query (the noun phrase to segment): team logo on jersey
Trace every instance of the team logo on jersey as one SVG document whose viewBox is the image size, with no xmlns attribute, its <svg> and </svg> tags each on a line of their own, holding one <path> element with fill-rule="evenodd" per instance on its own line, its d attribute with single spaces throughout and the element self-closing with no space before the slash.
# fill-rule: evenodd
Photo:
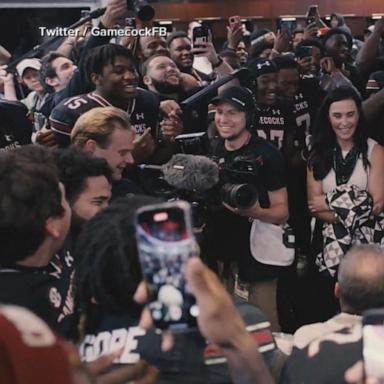
<svg viewBox="0 0 384 384">
<path fill-rule="evenodd" d="M 59 308 L 61 304 L 62 299 L 61 296 L 56 287 L 52 287 L 49 291 L 49 298 L 52 304 L 55 308 Z"/>
<path fill-rule="evenodd" d="M 143 112 L 141 113 L 136 113 L 136 120 L 144 119 L 144 113 Z"/>
</svg>

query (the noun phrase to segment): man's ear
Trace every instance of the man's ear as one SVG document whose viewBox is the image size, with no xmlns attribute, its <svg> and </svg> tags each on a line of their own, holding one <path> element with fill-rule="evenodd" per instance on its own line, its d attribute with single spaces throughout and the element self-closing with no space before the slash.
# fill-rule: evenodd
<svg viewBox="0 0 384 384">
<path fill-rule="evenodd" d="M 47 84 L 52 87 L 55 87 L 59 85 L 59 81 L 57 77 L 53 77 L 53 78 L 46 77 L 45 80 L 46 84 Z"/>
<path fill-rule="evenodd" d="M 152 84 L 152 82 L 151 78 L 147 75 L 146 74 L 143 78 L 143 83 L 147 86 Z"/>
<path fill-rule="evenodd" d="M 101 81 L 102 75 L 94 73 L 91 73 L 90 78 L 92 83 L 96 86 L 100 85 L 101 83 Z"/>
<path fill-rule="evenodd" d="M 96 150 L 97 144 L 94 139 L 88 139 L 85 143 L 83 147 L 83 150 L 88 153 L 93 154 L 94 154 L 95 150 Z"/>
<path fill-rule="evenodd" d="M 334 288 L 334 294 L 337 299 L 340 299 L 341 295 L 341 288 L 339 283 L 337 281 Z"/>
<path fill-rule="evenodd" d="M 60 232 L 59 223 L 56 217 L 50 217 L 46 220 L 45 225 L 45 230 L 47 235 L 52 238 L 57 239 L 60 237 Z"/>
</svg>

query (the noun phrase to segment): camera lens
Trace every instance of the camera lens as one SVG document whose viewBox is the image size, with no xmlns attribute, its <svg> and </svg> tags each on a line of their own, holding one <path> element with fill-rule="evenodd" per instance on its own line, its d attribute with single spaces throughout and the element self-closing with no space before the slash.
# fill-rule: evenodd
<svg viewBox="0 0 384 384">
<path fill-rule="evenodd" d="M 257 200 L 258 196 L 256 188 L 250 184 L 224 184 L 221 190 L 221 195 L 222 201 L 228 204 L 233 207 L 241 209 L 245 209 L 249 208 L 255 204 Z"/>
</svg>

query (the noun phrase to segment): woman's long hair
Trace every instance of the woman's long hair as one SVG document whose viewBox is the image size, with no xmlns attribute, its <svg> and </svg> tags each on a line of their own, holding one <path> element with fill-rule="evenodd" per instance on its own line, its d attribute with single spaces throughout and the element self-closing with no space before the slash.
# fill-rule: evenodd
<svg viewBox="0 0 384 384">
<path fill-rule="evenodd" d="M 362 101 L 360 96 L 354 88 L 347 86 L 343 86 L 335 89 L 328 94 L 321 105 L 317 115 L 312 138 L 312 149 L 309 158 L 308 166 L 313 172 L 315 180 L 320 180 L 324 179 L 331 169 L 333 164 L 333 156 L 334 150 L 338 145 L 335 133 L 329 120 L 329 110 L 332 103 L 344 100 L 352 99 L 355 103 L 359 114 L 359 118 L 353 138 L 354 144 L 357 148 L 363 159 L 363 164 L 366 169 L 369 164 L 367 154 L 368 148 L 365 118 L 362 109 Z"/>
</svg>

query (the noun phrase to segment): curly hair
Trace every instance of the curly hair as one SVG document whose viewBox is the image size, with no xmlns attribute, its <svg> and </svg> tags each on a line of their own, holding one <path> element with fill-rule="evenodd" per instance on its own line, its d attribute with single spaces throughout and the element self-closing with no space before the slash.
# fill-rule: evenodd
<svg viewBox="0 0 384 384">
<path fill-rule="evenodd" d="M 137 70 L 137 64 L 132 52 L 128 49 L 120 45 L 114 44 L 106 44 L 92 49 L 87 56 L 84 63 L 85 67 L 86 80 L 91 84 L 92 84 L 91 74 L 103 74 L 103 68 L 109 64 L 114 64 L 116 57 L 120 56 L 124 57 L 133 63 Z"/>
<path fill-rule="evenodd" d="M 349 86 L 345 86 L 336 88 L 327 95 L 319 109 L 313 132 L 312 143 L 312 149 L 309 158 L 309 168 L 313 170 L 315 180 L 323 180 L 332 168 L 333 160 L 333 154 L 334 150 L 338 144 L 333 130 L 329 120 L 329 110 L 332 103 L 344 100 L 353 100 L 357 107 L 359 114 L 359 119 L 353 139 L 356 146 L 363 159 L 363 163 L 365 168 L 369 167 L 369 162 L 367 156 L 368 146 L 367 142 L 366 125 L 364 115 L 362 109 L 362 101 L 360 96 L 356 90 Z"/>
<path fill-rule="evenodd" d="M 159 203 L 158 199 L 146 196 L 131 196 L 115 200 L 108 208 L 98 214 L 86 224 L 78 240 L 75 253 L 75 258 L 78 262 L 76 273 L 76 300 L 85 317 L 90 314 L 95 302 L 107 313 L 138 315 L 142 310 L 133 300 L 134 293 L 142 279 L 142 274 L 136 244 L 134 221 L 136 210 L 145 205 Z"/>
<path fill-rule="evenodd" d="M 62 205 L 62 194 L 59 187 L 58 171 L 53 158 L 51 151 L 41 146 L 29 145 L 14 150 L 0 153 L 0 266 L 9 267 L 33 254 L 40 247 L 46 235 L 45 224 L 49 217 L 62 217 L 65 211 Z"/>
<path fill-rule="evenodd" d="M 65 187 L 66 197 L 71 206 L 75 203 L 79 196 L 84 190 L 86 187 L 86 182 L 88 177 L 105 176 L 110 184 L 112 181 L 111 170 L 105 159 L 92 156 L 79 148 L 71 146 L 64 149 L 57 149 L 53 151 L 59 173 L 59 178 Z"/>
</svg>

